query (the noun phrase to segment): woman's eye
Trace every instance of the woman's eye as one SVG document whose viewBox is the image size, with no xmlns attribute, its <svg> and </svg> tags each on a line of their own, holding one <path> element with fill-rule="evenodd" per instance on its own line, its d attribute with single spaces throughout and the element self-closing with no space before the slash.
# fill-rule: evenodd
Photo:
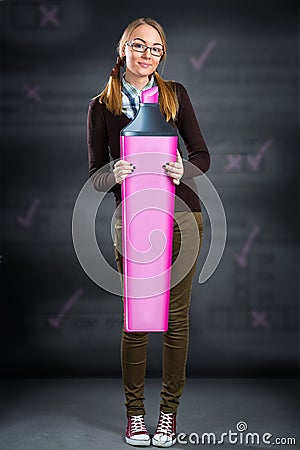
<svg viewBox="0 0 300 450">
<path fill-rule="evenodd" d="M 145 47 L 141 44 L 134 44 L 134 46 L 135 48 L 140 50 L 144 48 Z"/>
</svg>

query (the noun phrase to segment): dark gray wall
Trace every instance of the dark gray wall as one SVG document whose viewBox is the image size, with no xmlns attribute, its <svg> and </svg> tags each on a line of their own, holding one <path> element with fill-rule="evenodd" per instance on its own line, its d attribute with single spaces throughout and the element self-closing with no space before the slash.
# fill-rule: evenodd
<svg viewBox="0 0 300 450">
<path fill-rule="evenodd" d="M 173 2 L 65 1 L 46 2 L 2 0 L 0 4 L 1 26 L 1 246 L 0 250 L 2 375 L 120 375 L 119 350 L 122 299 L 102 289 L 90 279 L 79 264 L 73 246 L 71 231 L 72 212 L 78 194 L 87 179 L 86 115 L 89 101 L 105 83 L 116 56 L 115 48 L 125 25 L 138 16 L 153 16 L 164 26 L 168 40 L 168 57 L 163 76 L 182 82 L 189 91 L 202 131 L 212 156 L 211 168 L 207 174 L 219 193 L 225 209 L 228 226 L 227 244 L 221 261 L 212 277 L 203 285 L 198 284 L 198 276 L 207 254 L 210 241 L 210 225 L 207 214 L 203 209 L 205 235 L 192 292 L 190 344 L 188 376 L 231 376 L 296 375 L 299 365 L 299 134 L 299 85 L 298 72 L 299 38 L 298 5 L 296 1 L 235 0 L 183 3 L 177 7 Z M 115 265 L 109 227 L 114 208 L 114 196 L 109 193 L 97 218 L 97 235 L 108 260 Z M 150 337 L 148 375 L 160 375 L 162 334 L 155 334 Z M 243 266 L 237 256 L 244 257 Z"/>
</svg>

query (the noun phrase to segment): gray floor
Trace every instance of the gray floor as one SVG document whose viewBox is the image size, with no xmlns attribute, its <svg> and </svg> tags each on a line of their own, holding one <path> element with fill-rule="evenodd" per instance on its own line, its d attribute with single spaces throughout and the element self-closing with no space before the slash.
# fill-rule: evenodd
<svg viewBox="0 0 300 450">
<path fill-rule="evenodd" d="M 125 412 L 121 379 L 47 379 L 1 380 L 1 406 L 0 450 L 85 450 L 115 450 L 133 448 L 124 442 Z M 296 438 L 296 445 L 272 445 L 272 448 L 291 448 L 300 449 L 299 379 L 187 379 L 178 414 L 177 433 L 185 433 L 187 443 L 176 444 L 173 449 L 196 448 L 244 449 L 255 448 L 271 448 L 268 444 L 261 441 L 263 433 L 271 433 L 270 442 L 277 437 Z M 159 406 L 160 379 L 147 379 L 145 388 L 146 422 L 151 435 L 156 425 Z M 232 443 L 227 435 L 222 444 L 203 444 L 201 440 L 203 433 L 214 433 L 217 441 L 221 439 L 221 433 L 237 432 L 236 424 L 242 421 L 246 423 L 247 430 L 238 432 L 239 443 Z M 246 444 L 246 433 L 257 433 L 260 440 L 253 444 Z M 195 443 L 198 436 L 198 444 L 192 444 L 189 440 Z"/>
</svg>

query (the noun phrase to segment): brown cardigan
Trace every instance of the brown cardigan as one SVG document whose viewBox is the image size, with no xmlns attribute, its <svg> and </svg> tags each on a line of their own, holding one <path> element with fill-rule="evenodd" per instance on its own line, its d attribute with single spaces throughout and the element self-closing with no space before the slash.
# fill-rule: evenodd
<svg viewBox="0 0 300 450">
<path fill-rule="evenodd" d="M 88 109 L 87 120 L 87 137 L 89 172 L 89 177 L 92 177 L 93 185 L 97 191 L 114 192 L 116 207 L 121 203 L 121 185 L 115 183 L 112 164 L 109 170 L 106 165 L 112 160 L 120 159 L 120 132 L 131 120 L 124 114 L 116 116 L 108 110 L 104 104 L 100 104 L 97 98 L 90 101 Z M 187 204 L 191 211 L 201 211 L 201 207 L 199 197 L 188 186 L 194 187 L 197 192 L 197 190 L 193 177 L 197 176 L 207 171 L 210 165 L 210 156 L 187 92 L 184 86 L 177 82 L 175 83 L 179 106 L 177 115 L 174 122 L 172 119 L 169 123 L 177 129 L 186 146 L 188 154 L 188 161 L 195 166 L 195 171 L 191 169 L 191 165 L 187 166 L 184 159 L 184 174 L 179 185 L 176 185 L 175 194 Z M 181 202 L 178 203 L 175 196 L 175 211 L 180 211 L 184 210 Z M 178 141 L 178 147 L 181 157 L 182 153 Z"/>
</svg>

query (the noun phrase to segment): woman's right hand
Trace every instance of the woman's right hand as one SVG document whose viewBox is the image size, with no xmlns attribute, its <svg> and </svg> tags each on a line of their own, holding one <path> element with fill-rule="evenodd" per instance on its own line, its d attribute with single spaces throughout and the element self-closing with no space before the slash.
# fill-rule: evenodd
<svg viewBox="0 0 300 450">
<path fill-rule="evenodd" d="M 116 163 L 115 163 L 113 171 L 115 180 L 116 183 L 121 184 L 124 179 L 135 170 L 136 167 L 127 161 L 123 160 L 120 160 Z"/>
</svg>

